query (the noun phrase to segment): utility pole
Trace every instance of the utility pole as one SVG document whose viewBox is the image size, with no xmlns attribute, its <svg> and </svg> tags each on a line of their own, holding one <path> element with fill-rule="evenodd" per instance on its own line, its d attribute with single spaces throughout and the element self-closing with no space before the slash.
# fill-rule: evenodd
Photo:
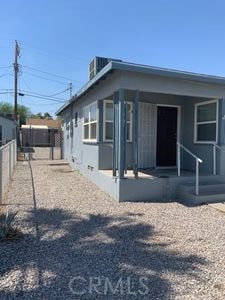
<svg viewBox="0 0 225 300">
<path fill-rule="evenodd" d="M 72 82 L 69 82 L 69 86 L 70 96 L 70 101 L 72 97 Z"/>
<path fill-rule="evenodd" d="M 15 52 L 14 69 L 14 119 L 17 123 L 18 119 L 18 114 L 17 105 L 18 87 L 17 89 L 18 81 L 18 74 L 19 70 L 18 59 L 20 53 L 20 49 L 18 44 L 16 40 L 15 41 Z"/>
</svg>

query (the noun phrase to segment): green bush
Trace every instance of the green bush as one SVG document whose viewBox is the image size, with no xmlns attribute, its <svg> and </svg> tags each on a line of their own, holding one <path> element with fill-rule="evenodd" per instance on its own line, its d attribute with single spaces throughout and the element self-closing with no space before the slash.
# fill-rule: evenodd
<svg viewBox="0 0 225 300">
<path fill-rule="evenodd" d="M 0 224 L 0 241 L 6 240 L 10 240 L 13 239 L 18 238 L 20 232 L 17 228 L 13 226 L 13 222 L 18 212 L 12 213 L 8 213 L 8 211 L 6 215 L 1 217 Z"/>
</svg>

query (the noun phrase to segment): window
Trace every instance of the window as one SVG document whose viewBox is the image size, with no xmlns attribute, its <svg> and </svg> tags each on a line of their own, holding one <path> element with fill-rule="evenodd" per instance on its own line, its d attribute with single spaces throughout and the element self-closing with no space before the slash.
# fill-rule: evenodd
<svg viewBox="0 0 225 300">
<path fill-rule="evenodd" d="M 113 138 L 113 101 L 109 101 L 108 100 L 104 101 L 104 140 L 109 141 L 111 141 Z"/>
<path fill-rule="evenodd" d="M 69 130 L 70 122 L 70 117 L 68 114 L 66 117 L 66 130 Z"/>
<path fill-rule="evenodd" d="M 75 127 L 78 127 L 78 112 L 75 112 L 75 116 L 74 123 Z"/>
<path fill-rule="evenodd" d="M 196 104 L 195 107 L 195 142 L 198 143 L 208 143 L 217 142 L 218 120 L 218 104 L 217 100 L 212 100 L 214 101 L 209 101 Z"/>
<path fill-rule="evenodd" d="M 104 103 L 104 141 L 112 141 L 113 137 L 113 101 L 109 100 L 105 100 Z M 132 141 L 132 104 L 131 102 L 127 102 L 127 141 Z"/>
<path fill-rule="evenodd" d="M 96 102 L 84 108 L 83 113 L 84 121 L 83 136 L 83 140 L 88 141 L 96 141 L 97 139 L 97 104 Z"/>
</svg>

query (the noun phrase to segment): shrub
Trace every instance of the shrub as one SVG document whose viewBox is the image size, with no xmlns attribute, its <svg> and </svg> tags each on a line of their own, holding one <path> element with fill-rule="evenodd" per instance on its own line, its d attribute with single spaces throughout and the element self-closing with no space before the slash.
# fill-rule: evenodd
<svg viewBox="0 0 225 300">
<path fill-rule="evenodd" d="M 19 229 L 13 226 L 13 222 L 18 212 L 12 213 L 8 213 L 8 211 L 6 215 L 1 217 L 0 224 L 0 241 L 16 239 L 17 238 L 20 236 L 20 232 Z"/>
</svg>

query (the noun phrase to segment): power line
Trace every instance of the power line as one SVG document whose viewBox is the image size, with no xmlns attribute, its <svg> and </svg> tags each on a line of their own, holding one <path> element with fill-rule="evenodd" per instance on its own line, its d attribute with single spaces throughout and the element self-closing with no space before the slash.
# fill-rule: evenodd
<svg viewBox="0 0 225 300">
<path fill-rule="evenodd" d="M 68 88 L 63 91 L 57 93 L 49 96 L 49 97 L 53 97 L 58 95 L 64 93 L 70 89 L 71 88 Z"/>
<path fill-rule="evenodd" d="M 37 93 L 29 91 L 19 90 L 19 95 L 20 96 L 22 96 L 22 95 L 20 95 L 21 94 L 23 94 L 23 97 L 24 96 L 28 96 L 38 98 L 56 102 L 63 103 L 68 100 L 56 97 L 51 97 L 47 95 L 44 95 Z M 0 92 L 0 94 L 11 94 L 13 93 L 13 89 L 9 89 L 4 92 Z M 2 90 L 4 90 L 3 88 Z"/>
<path fill-rule="evenodd" d="M 8 75 L 14 75 L 11 73 L 2 73 L 4 74 L 0 75 L 0 79 L 1 78 Z"/>
<path fill-rule="evenodd" d="M 59 104 L 57 103 L 35 103 L 27 102 L 26 100 L 26 105 L 30 105 L 34 106 L 38 105 L 38 106 L 42 105 L 40 106 L 55 106 Z"/>
<path fill-rule="evenodd" d="M 56 99 L 54 100 L 59 100 L 64 102 L 68 100 L 64 99 L 48 95 L 42 94 L 35 92 L 23 90 L 21 88 L 20 92 L 25 93 L 25 94 L 30 93 L 35 95 L 44 97 L 49 98 Z"/>
<path fill-rule="evenodd" d="M 44 71 L 31 67 L 22 65 L 24 66 L 21 67 L 36 71 L 42 73 L 52 76 L 57 77 L 68 80 L 69 81 L 71 81 L 83 84 L 84 83 L 76 80 L 73 80 L 70 78 L 63 76 L 59 75 Z"/>
<path fill-rule="evenodd" d="M 45 50 L 27 46 L 23 43 L 20 42 L 20 45 L 22 45 L 22 49 L 26 51 L 28 49 L 33 49 L 38 53 L 50 57 L 54 56 L 63 58 L 65 59 L 74 61 L 75 60 L 81 61 L 87 63 L 88 61 L 88 59 L 79 57 L 70 57 L 67 55 L 62 54 L 58 53 L 57 54 L 54 49 L 54 52 L 55 53 L 49 53 L 49 52 Z"/>
<path fill-rule="evenodd" d="M 64 85 L 68 84 L 67 83 L 60 81 L 52 79 L 51 79 L 41 76 L 28 72 L 24 72 L 22 73 L 27 74 L 31 76 L 36 77 L 41 79 L 50 81 L 58 83 Z"/>
<path fill-rule="evenodd" d="M 65 101 L 64 100 L 62 101 L 63 100 L 59 101 L 61 100 L 52 99 L 40 96 L 29 94 L 25 93 L 27 94 L 24 94 L 24 96 L 27 96 L 35 98 L 44 99 L 48 101 L 51 101 L 60 103 L 64 103 Z"/>
<path fill-rule="evenodd" d="M 26 86 L 27 86 L 28 89 L 32 89 L 30 87 L 25 80 L 22 74 L 21 73 L 21 78 Z"/>
<path fill-rule="evenodd" d="M 6 69 L 11 68 L 14 66 L 0 66 L 0 68 L 8 68 Z"/>
</svg>

